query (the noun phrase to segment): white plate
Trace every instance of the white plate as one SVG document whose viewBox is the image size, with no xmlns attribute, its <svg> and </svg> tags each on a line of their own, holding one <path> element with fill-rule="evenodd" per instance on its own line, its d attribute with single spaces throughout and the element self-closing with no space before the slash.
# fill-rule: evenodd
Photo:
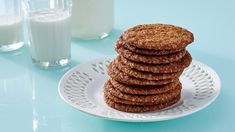
<svg viewBox="0 0 235 132">
<path fill-rule="evenodd" d="M 122 112 L 109 107 L 105 103 L 103 97 L 103 86 L 105 82 L 109 77 L 106 72 L 107 66 L 114 58 L 102 58 L 100 59 L 94 60 L 77 66 L 69 71 L 64 75 L 60 81 L 59 86 L 59 92 L 60 96 L 66 103 L 83 112 L 96 116 L 112 120 L 134 122 L 144 122 L 159 121 L 173 119 L 185 116 L 196 112 L 206 107 L 210 104 L 216 99 L 220 92 L 220 80 L 217 74 L 211 68 L 204 64 L 194 60 L 191 64 L 183 73 L 180 78 L 183 85 L 181 101 L 173 106 L 170 107 L 163 110 L 143 113 L 132 113 Z"/>
</svg>

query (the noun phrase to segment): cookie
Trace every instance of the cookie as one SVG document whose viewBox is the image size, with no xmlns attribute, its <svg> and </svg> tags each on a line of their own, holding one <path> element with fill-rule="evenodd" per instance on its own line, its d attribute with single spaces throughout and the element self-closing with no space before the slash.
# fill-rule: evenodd
<svg viewBox="0 0 235 132">
<path fill-rule="evenodd" d="M 177 97 L 172 100 L 168 102 L 158 104 L 154 105 L 130 105 L 119 103 L 116 102 L 109 98 L 105 97 L 105 99 L 104 99 L 107 105 L 117 110 L 123 111 L 126 112 L 139 113 L 143 112 L 147 112 L 151 111 L 160 110 L 166 108 L 175 104 L 180 100 L 180 96 Z"/>
<path fill-rule="evenodd" d="M 126 57 L 121 57 L 122 62 L 126 65 L 127 65 L 132 68 L 135 69 L 140 70 L 138 71 L 143 71 L 157 73 L 169 73 L 178 72 L 183 70 L 190 65 L 190 64 L 192 60 L 192 58 L 191 56 L 187 51 L 186 54 L 183 58 L 178 61 L 166 64 L 161 64 L 155 65 L 157 64 L 151 64 L 141 63 L 135 62 L 125 58 Z"/>
<path fill-rule="evenodd" d="M 177 26 L 166 24 L 146 24 L 142 25 L 139 25 L 129 29 L 122 34 L 122 38 L 126 41 L 126 44 L 132 45 L 141 49 L 145 49 L 164 50 L 175 50 L 182 49 L 194 41 L 194 37 L 192 33 L 189 31 L 183 28 Z"/>
<path fill-rule="evenodd" d="M 117 44 L 120 45 L 129 50 L 138 54 L 147 55 L 164 55 L 168 54 L 175 53 L 184 49 L 185 48 L 173 50 L 161 50 L 145 49 L 141 49 L 136 47 L 132 45 L 126 44 L 127 43 L 123 40 L 122 39 L 122 35 L 117 41 L 116 45 Z"/>
<path fill-rule="evenodd" d="M 116 97 L 112 95 L 108 92 L 104 92 L 104 98 L 108 98 L 118 103 L 132 105 L 154 105 L 158 103 L 152 102 L 147 102 L 149 103 L 141 102 L 135 102 L 123 99 Z"/>
<path fill-rule="evenodd" d="M 160 85 L 155 85 L 145 86 L 133 85 L 129 85 L 123 84 L 112 79 L 109 80 L 111 84 L 112 84 L 114 88 L 122 92 L 123 93 L 130 94 L 141 95 L 145 95 L 160 94 L 168 92 L 170 90 L 174 89 L 177 85 L 181 85 L 179 81 L 180 80 L 178 80 L 174 82 L 168 83 L 170 84 Z"/>
<path fill-rule="evenodd" d="M 183 71 L 181 71 L 173 73 L 157 73 L 147 72 L 139 71 L 133 68 L 131 68 L 123 63 L 120 56 L 119 56 L 113 61 L 113 65 L 114 65 L 123 72 L 130 76 L 138 78 L 142 78 L 148 80 L 161 80 L 166 79 L 177 78 L 181 75 Z"/>
<path fill-rule="evenodd" d="M 123 93 L 113 87 L 113 85 L 109 82 L 111 81 L 107 81 L 105 84 L 104 89 L 105 93 L 107 93 L 111 94 L 111 95 L 121 99 L 137 103 L 153 103 L 155 104 L 167 102 L 171 100 L 181 94 L 181 85 L 179 85 L 176 87 L 174 89 L 162 94 L 146 95 L 136 95 Z M 119 100 L 118 102 L 120 102 Z"/>
<path fill-rule="evenodd" d="M 182 50 L 178 52 L 166 55 L 151 55 L 153 56 L 147 55 L 142 55 L 132 52 L 131 51 L 126 49 L 121 46 L 120 47 L 117 43 L 117 45 L 115 45 L 115 48 L 118 53 L 122 56 L 129 59 L 130 60 L 137 62 L 139 62 L 151 64 L 162 64 L 174 62 L 180 60 L 184 55 L 185 57 L 186 51 L 187 50 Z"/>
<path fill-rule="evenodd" d="M 115 102 L 122 104 L 133 105 L 140 105 L 138 106 L 143 105 L 155 105 L 160 103 L 152 102 L 146 102 L 148 103 L 142 102 L 135 102 L 123 99 L 116 97 L 112 95 L 108 92 L 104 92 L 104 98 L 108 98 L 114 101 Z M 179 94 L 177 97 L 174 98 L 176 98 L 182 95 Z"/>
<path fill-rule="evenodd" d="M 108 67 L 108 75 L 113 79 L 117 81 L 121 82 L 125 84 L 134 85 L 161 85 L 169 83 L 174 81 L 178 79 L 176 78 L 172 79 L 156 80 L 149 80 L 137 78 L 129 76 L 120 70 L 114 65 L 113 66 L 113 61 Z"/>
</svg>

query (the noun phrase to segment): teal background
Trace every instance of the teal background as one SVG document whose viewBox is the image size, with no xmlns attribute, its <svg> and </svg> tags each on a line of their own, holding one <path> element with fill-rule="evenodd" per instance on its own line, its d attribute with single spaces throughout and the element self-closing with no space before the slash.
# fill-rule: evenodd
<svg viewBox="0 0 235 132">
<path fill-rule="evenodd" d="M 108 38 L 101 40 L 93 40 L 89 41 L 73 40 L 72 45 L 72 63 L 70 67 L 58 70 L 41 70 L 34 66 L 31 61 L 28 46 L 25 46 L 18 51 L 9 53 L 0 53 L 0 131 L 3 132 L 86 132 L 110 132 L 116 132 L 120 131 L 125 132 L 131 131 L 140 132 L 161 131 L 168 132 L 172 131 L 181 132 L 207 132 L 234 131 L 235 127 L 234 123 L 235 121 L 235 87 L 234 71 L 235 63 L 235 1 L 231 0 L 179 0 L 175 1 L 165 0 L 115 0 L 115 28 Z M 134 25 L 142 23 L 169 23 L 181 26 L 186 28 L 193 32 L 195 36 L 195 41 L 188 49 L 195 59 L 207 64 L 217 71 L 222 81 L 222 88 L 221 93 L 217 100 L 211 105 L 205 109 L 192 115 L 177 119 L 168 121 L 145 123 L 131 123 L 110 121 L 88 115 L 77 110 L 64 103 L 60 98 L 57 91 L 58 82 L 62 75 L 70 68 L 78 64 L 100 57 L 116 54 L 113 47 L 116 40 L 122 31 Z"/>
</svg>

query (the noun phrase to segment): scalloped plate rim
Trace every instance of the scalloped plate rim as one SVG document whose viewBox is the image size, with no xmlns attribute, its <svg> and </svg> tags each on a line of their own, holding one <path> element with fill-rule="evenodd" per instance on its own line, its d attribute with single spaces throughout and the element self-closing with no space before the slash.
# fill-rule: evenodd
<svg viewBox="0 0 235 132">
<path fill-rule="evenodd" d="M 190 115 L 200 111 L 204 109 L 210 105 L 217 99 L 220 94 L 221 88 L 221 81 L 217 73 L 209 66 L 208 65 L 196 60 L 191 61 L 200 65 L 204 67 L 202 68 L 209 70 L 212 75 L 213 73 L 213 78 L 216 78 L 217 81 L 214 83 L 218 84 L 216 85 L 217 89 L 217 94 L 206 104 L 198 108 L 194 109 L 190 111 L 186 111 L 181 114 L 177 115 L 177 116 L 161 118 L 155 118 L 139 119 L 135 119 L 131 118 L 127 119 L 119 118 L 114 118 L 110 116 L 103 116 L 98 114 L 92 113 L 89 111 L 83 109 L 85 108 L 78 108 L 78 106 L 73 103 L 70 102 L 66 99 L 64 97 L 61 92 L 62 88 L 60 88 L 61 85 L 65 77 L 69 75 L 72 71 L 74 71 L 80 67 L 82 65 L 84 65 L 88 63 L 95 62 L 100 60 L 113 59 L 116 57 L 112 56 L 110 57 L 105 57 L 99 58 L 82 63 L 79 64 L 75 66 L 66 72 L 61 78 L 58 85 L 58 92 L 61 99 L 67 104 L 71 106 L 75 109 L 92 116 L 105 119 L 114 121 L 129 122 L 156 122 L 161 121 L 172 120 Z M 139 113 L 135 113 L 134 114 L 138 114 Z M 133 114 L 133 113 L 131 113 L 129 114 Z"/>
</svg>

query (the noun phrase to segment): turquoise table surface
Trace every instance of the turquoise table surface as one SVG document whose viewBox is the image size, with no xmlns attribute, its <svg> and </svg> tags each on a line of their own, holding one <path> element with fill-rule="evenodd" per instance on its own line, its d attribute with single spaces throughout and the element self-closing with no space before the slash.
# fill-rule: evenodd
<svg viewBox="0 0 235 132">
<path fill-rule="evenodd" d="M 70 66 L 66 68 L 57 70 L 42 70 L 34 66 L 31 61 L 27 44 L 18 51 L 10 53 L 0 53 L 0 132 L 95 132 L 116 132 L 120 131 L 125 132 L 133 131 L 138 132 L 162 131 L 167 132 L 175 131 L 180 132 L 208 132 L 235 131 L 235 125 L 235 66 L 235 0 L 177 0 L 173 1 L 167 0 L 115 0 L 115 27 L 109 37 L 102 40 L 93 40 L 89 41 L 73 40 L 72 45 L 72 62 Z M 61 100 L 57 91 L 57 87 L 59 80 L 68 69 L 84 62 L 97 58 L 116 54 L 113 47 L 116 40 L 122 31 L 134 25 L 142 23 L 169 23 L 178 25 L 186 28 L 193 32 L 195 36 L 195 42 L 187 48 L 192 54 L 194 59 L 207 64 L 217 71 L 222 81 L 222 88 L 221 93 L 215 102 L 205 109 L 192 115 L 177 119 L 168 121 L 145 123 L 132 123 L 111 121 L 91 116 L 83 113 L 69 106 Z"/>
</svg>

